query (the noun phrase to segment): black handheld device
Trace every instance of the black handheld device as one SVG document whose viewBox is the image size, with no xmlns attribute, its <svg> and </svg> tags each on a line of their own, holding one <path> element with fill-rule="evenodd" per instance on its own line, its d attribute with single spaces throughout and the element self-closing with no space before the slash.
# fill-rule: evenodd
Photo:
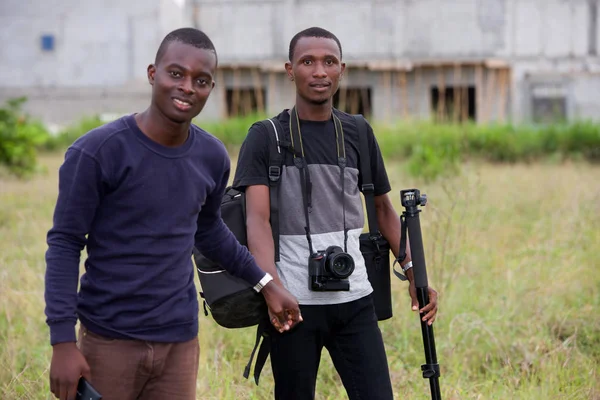
<svg viewBox="0 0 600 400">
<path fill-rule="evenodd" d="M 76 400 L 101 400 L 102 396 L 85 378 L 81 377 L 78 384 L 77 391 Z"/>
</svg>

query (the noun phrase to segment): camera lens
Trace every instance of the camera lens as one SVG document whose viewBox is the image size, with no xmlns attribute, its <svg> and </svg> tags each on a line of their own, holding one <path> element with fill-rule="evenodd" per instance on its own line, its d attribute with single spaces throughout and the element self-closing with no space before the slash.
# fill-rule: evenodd
<svg viewBox="0 0 600 400">
<path fill-rule="evenodd" d="M 329 262 L 330 272 L 338 278 L 346 278 L 351 275 L 354 270 L 355 266 L 354 261 L 351 256 L 345 253 L 331 255 Z"/>
</svg>

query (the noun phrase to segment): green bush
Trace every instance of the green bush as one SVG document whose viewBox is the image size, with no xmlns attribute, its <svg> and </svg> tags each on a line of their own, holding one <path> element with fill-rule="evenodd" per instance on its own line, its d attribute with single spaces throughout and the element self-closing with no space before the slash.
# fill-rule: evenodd
<svg viewBox="0 0 600 400">
<path fill-rule="evenodd" d="M 376 124 L 374 128 L 385 157 L 397 159 L 411 155 L 414 147 L 426 144 L 435 147 L 451 146 L 457 148 L 462 158 L 478 158 L 494 162 L 511 162 L 532 161 L 558 153 L 565 158 L 583 156 L 587 161 L 600 162 L 600 124 L 584 121 L 567 124 L 540 126 L 523 125 L 519 126 L 494 124 L 486 125 L 465 124 L 461 125 L 440 125 L 424 122 L 405 123 L 388 126 L 381 126 Z"/>
<path fill-rule="evenodd" d="M 268 118 L 266 115 L 254 114 L 241 117 L 228 119 L 221 121 L 216 121 L 204 122 L 199 118 L 194 121 L 195 124 L 203 128 L 203 129 L 219 138 L 226 145 L 228 149 L 233 150 L 240 146 L 246 136 L 248 131 L 252 124 L 263 119 Z"/>
<path fill-rule="evenodd" d="M 495 124 L 479 125 L 473 123 L 457 124 L 438 124 L 427 121 L 407 121 L 388 124 L 373 123 L 374 131 L 385 159 L 404 161 L 407 169 L 413 175 L 431 180 L 445 175 L 458 173 L 462 162 L 472 159 L 503 163 L 534 162 L 544 158 L 559 160 L 574 159 L 600 163 L 600 124 L 587 121 L 536 126 L 532 125 Z M 35 170 L 35 149 L 62 150 L 82 135 L 104 123 L 98 116 L 84 118 L 54 135 L 50 135 L 42 125 L 23 116 L 19 108 L 26 99 L 17 99 L 8 103 L 7 107 L 0 109 L 0 163 L 7 165 L 17 174 L 24 174 Z M 201 116 L 194 122 L 222 140 L 231 152 L 236 152 L 243 141 L 251 125 L 266 116 L 257 114 L 220 121 L 203 121 Z"/>
<path fill-rule="evenodd" d="M 37 167 L 37 154 L 36 149 L 47 141 L 49 137 L 49 133 L 45 127 L 37 121 L 32 120 L 22 112 L 21 108 L 26 99 L 24 97 L 9 100 L 0 110 L 0 165 L 4 165 L 10 172 L 20 177 L 24 177 L 36 171 Z"/>
<path fill-rule="evenodd" d="M 62 150 L 70 146 L 73 142 L 86 133 L 104 124 L 106 122 L 101 120 L 99 116 L 88 116 L 83 118 L 79 121 L 66 127 L 55 135 L 50 137 L 44 144 L 43 146 L 45 150 Z"/>
<path fill-rule="evenodd" d="M 588 121 L 584 122 L 578 122 L 568 127 L 568 134 L 562 136 L 560 142 L 563 152 L 568 153 L 577 153 L 582 155 L 586 159 L 592 161 L 600 162 L 600 125 L 594 124 Z"/>
<path fill-rule="evenodd" d="M 225 143 L 229 149 L 234 149 L 240 145 L 244 139 L 248 130 L 252 123 L 266 117 L 259 115 L 250 115 L 245 117 L 228 119 L 223 121 L 210 121 L 206 122 L 196 119 L 194 123 L 216 136 Z M 44 145 L 45 150 L 61 150 L 69 146 L 77 139 L 84 134 L 106 123 L 98 116 L 88 116 L 75 123 L 68 126 L 50 139 Z"/>
<path fill-rule="evenodd" d="M 600 162 L 600 124 L 584 121 L 575 122 L 571 124 L 560 124 L 543 126 L 500 124 L 478 125 L 473 123 L 459 124 L 437 124 L 429 122 L 417 121 L 391 124 L 374 123 L 373 127 L 383 155 L 386 159 L 409 161 L 413 156 L 422 161 L 424 156 L 429 160 L 433 157 L 442 157 L 451 163 L 464 161 L 470 159 L 479 159 L 492 162 L 533 162 L 549 156 L 559 156 L 563 159 L 583 159 L 593 162 Z M 262 115 L 250 115 L 245 117 L 233 118 L 221 121 L 202 121 L 200 117 L 194 122 L 223 141 L 228 148 L 235 151 L 242 143 L 251 125 L 266 116 Z M 47 146 L 51 148 L 58 143 L 62 146 L 69 144 L 86 132 L 102 124 L 98 117 L 90 117 L 62 131 Z"/>
<path fill-rule="evenodd" d="M 409 173 L 413 176 L 419 177 L 425 180 L 426 182 L 434 180 L 440 177 L 445 177 L 460 174 L 460 163 L 459 155 L 455 147 L 451 146 L 443 147 L 437 147 L 426 145 L 419 145 L 414 148 L 412 154 L 408 159 L 407 168 Z"/>
</svg>

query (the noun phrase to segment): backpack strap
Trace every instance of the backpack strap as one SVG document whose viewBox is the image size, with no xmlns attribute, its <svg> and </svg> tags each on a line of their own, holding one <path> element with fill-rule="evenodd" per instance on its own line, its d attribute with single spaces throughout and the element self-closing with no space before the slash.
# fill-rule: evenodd
<svg viewBox="0 0 600 400">
<path fill-rule="evenodd" d="M 257 328 L 255 344 L 248 362 L 245 368 L 243 376 L 248 380 L 253 359 L 257 349 L 259 349 L 254 370 L 254 378 L 257 386 L 259 383 L 259 378 L 270 351 L 270 339 L 268 338 L 267 325 L 270 323 L 267 317 L 259 323 Z"/>
<path fill-rule="evenodd" d="M 285 157 L 285 151 L 287 147 L 283 137 L 283 130 L 278 120 L 274 118 L 260 121 L 269 133 L 269 165 L 268 172 L 270 196 L 270 219 L 273 238 L 274 242 L 275 258 L 275 262 L 279 261 L 280 257 L 279 242 L 279 197 L 278 184 L 281 177 L 282 167 Z"/>
<path fill-rule="evenodd" d="M 269 167 L 268 171 L 270 198 L 270 220 L 274 244 L 275 256 L 275 262 L 280 261 L 279 230 L 279 197 L 278 184 L 281 178 L 283 164 L 285 160 L 285 156 L 291 145 L 285 138 L 285 132 L 279 121 L 275 118 L 260 121 L 269 133 Z M 252 351 L 250 358 L 245 368 L 243 376 L 248 380 L 252 363 L 257 349 L 258 349 L 254 371 L 254 379 L 258 386 L 260 375 L 265 364 L 270 351 L 270 342 L 267 331 L 270 322 L 267 317 L 259 323 L 257 327 L 255 344 Z"/>
<path fill-rule="evenodd" d="M 362 191 L 365 198 L 365 202 L 370 236 L 371 240 L 377 240 L 381 235 L 378 228 L 377 218 L 374 197 L 374 185 L 372 181 L 372 174 L 370 160 L 370 152 L 368 142 L 368 137 L 367 122 L 361 114 L 352 116 L 355 118 L 358 130 L 359 142 L 359 150 L 360 170 L 362 181 L 361 191 Z"/>
<path fill-rule="evenodd" d="M 370 161 L 370 152 L 368 144 L 367 129 L 367 123 L 363 116 L 359 115 L 354 115 L 357 125 L 359 137 L 360 171 L 362 179 L 362 185 L 361 189 L 365 198 L 366 209 L 369 228 L 369 237 L 373 242 L 379 252 L 379 247 L 378 242 L 382 237 L 381 233 L 379 232 L 374 197 L 374 185 L 372 181 L 372 175 Z M 400 252 L 406 245 L 406 223 L 401 219 L 401 237 Z M 407 281 L 406 276 L 397 271 L 394 266 L 393 272 L 400 280 Z M 401 253 L 394 263 L 402 261 L 406 256 Z"/>
</svg>

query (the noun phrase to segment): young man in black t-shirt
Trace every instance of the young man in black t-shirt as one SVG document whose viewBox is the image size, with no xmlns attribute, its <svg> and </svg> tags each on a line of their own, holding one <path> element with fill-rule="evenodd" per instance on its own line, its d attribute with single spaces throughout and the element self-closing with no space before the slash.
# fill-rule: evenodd
<svg viewBox="0 0 600 400">
<path fill-rule="evenodd" d="M 351 399 L 392 399 L 393 395 L 382 336 L 379 329 L 371 295 L 373 290 L 368 279 L 364 260 L 360 251 L 359 238 L 364 226 L 364 216 L 360 194 L 362 178 L 359 172 L 359 137 L 355 119 L 350 115 L 333 109 L 332 101 L 345 67 L 339 40 L 331 33 L 320 28 L 311 28 L 297 34 L 290 43 L 289 62 L 285 64 L 288 76 L 296 84 L 296 104 L 292 110 L 285 110 L 275 117 L 291 140 L 294 153 L 281 149 L 285 157 L 279 185 L 279 207 L 280 259 L 276 264 L 270 223 L 269 180 L 269 133 L 260 122 L 252 126 L 240 151 L 233 187 L 246 191 L 248 246 L 261 268 L 270 273 L 276 282 L 289 290 L 299 301 L 304 322 L 291 331 L 280 334 L 274 331 L 270 332 L 271 360 L 275 382 L 275 399 L 313 399 L 322 347 L 326 347 Z M 309 286 L 309 256 L 313 251 L 324 250 L 331 246 L 339 246 L 354 259 L 354 269 L 349 278 L 349 290 L 319 291 Z M 392 245 L 393 253 L 397 255 L 400 236 L 400 221 L 387 194 L 391 189 L 379 148 L 372 129 L 368 126 L 368 139 L 377 215 L 381 233 Z M 430 303 L 421 310 L 428 323 L 433 323 L 437 312 L 437 293 L 430 288 Z M 413 311 L 418 309 L 409 254 L 402 264 L 409 279 Z M 304 159 L 307 163 L 298 169 L 295 158 Z M 293 135 L 292 128 L 300 133 Z"/>
</svg>

